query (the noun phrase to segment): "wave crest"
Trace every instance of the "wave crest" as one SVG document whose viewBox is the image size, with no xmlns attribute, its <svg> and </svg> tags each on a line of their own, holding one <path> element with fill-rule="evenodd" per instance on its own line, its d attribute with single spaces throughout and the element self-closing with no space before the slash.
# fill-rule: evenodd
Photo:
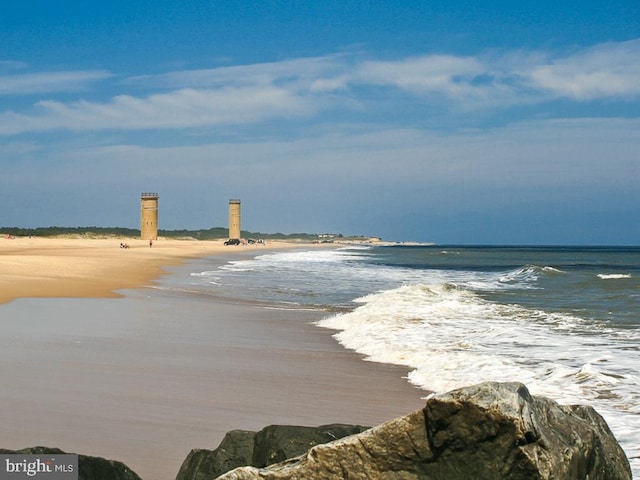
<svg viewBox="0 0 640 480">
<path fill-rule="evenodd" d="M 627 279 L 632 278 L 632 274 L 597 274 L 597 277 L 601 279 L 607 280 L 612 279 Z"/>
<path fill-rule="evenodd" d="M 554 276 L 560 274 L 565 274 L 566 272 L 551 266 L 525 265 L 525 266 L 515 269 L 504 274 L 499 277 L 499 282 L 505 284 L 511 284 L 522 283 L 529 284 L 537 282 L 542 276 Z"/>
</svg>

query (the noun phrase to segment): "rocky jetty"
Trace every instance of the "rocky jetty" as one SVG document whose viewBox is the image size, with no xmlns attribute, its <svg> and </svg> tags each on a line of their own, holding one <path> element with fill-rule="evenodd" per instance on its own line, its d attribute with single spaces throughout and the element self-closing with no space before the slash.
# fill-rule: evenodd
<svg viewBox="0 0 640 480">
<path fill-rule="evenodd" d="M 239 430 L 229 432 L 216 450 L 191 450 L 175 480 L 330 480 L 349 479 L 378 480 L 631 480 L 632 476 L 628 460 L 603 418 L 590 406 L 562 406 L 547 398 L 534 396 L 521 383 L 484 383 L 430 397 L 422 409 L 372 428 L 337 424 L 318 427 L 270 426 L 258 432 Z M 123 463 L 79 454 L 79 480 L 141 480 Z M 39 454 L 65 454 L 60 449 L 35 447 L 17 451 L 0 449 L 0 453 Z"/>
<path fill-rule="evenodd" d="M 141 478 L 124 464 L 120 462 L 103 458 L 84 455 L 78 455 L 78 480 L 141 480 Z M 56 448 L 38 446 L 17 450 L 12 450 L 0 449 L 0 453 L 7 454 L 64 454 L 69 453 Z"/>
<path fill-rule="evenodd" d="M 269 426 L 258 432 L 241 430 L 236 430 L 228 432 L 216 450 L 195 449 L 191 451 L 183 463 L 175 480 L 211 480 L 239 466 L 265 467 L 288 459 L 303 454 L 316 445 L 328 443 L 341 438 L 363 432 L 370 427 L 336 424 L 317 427 L 275 425 Z"/>
<path fill-rule="evenodd" d="M 364 479 L 407 480 L 411 479 L 448 480 L 632 480 L 631 472 L 627 458 L 602 417 L 589 406 L 562 406 L 547 398 L 532 396 L 523 384 L 516 383 L 485 383 L 428 398 L 425 408 L 357 434 L 313 447 L 304 454 L 267 467 L 244 466 L 220 476 L 219 480 L 299 480 Z"/>
</svg>

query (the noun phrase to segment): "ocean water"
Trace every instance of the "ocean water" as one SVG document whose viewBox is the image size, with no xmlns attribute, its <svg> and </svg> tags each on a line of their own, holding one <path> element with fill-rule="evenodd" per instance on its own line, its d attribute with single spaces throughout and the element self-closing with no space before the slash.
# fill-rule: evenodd
<svg viewBox="0 0 640 480">
<path fill-rule="evenodd" d="M 635 478 L 640 478 L 640 248 L 396 246 L 356 246 L 268 253 L 191 273 L 189 288 L 205 293 L 263 304 L 267 308 L 310 309 L 325 312 L 317 327 L 334 329 L 336 341 L 373 361 L 407 366 L 407 381 L 427 391 L 442 392 L 483 381 L 521 381 L 534 394 L 548 396 L 563 404 L 591 404 L 606 420 L 628 455 Z"/>
</svg>

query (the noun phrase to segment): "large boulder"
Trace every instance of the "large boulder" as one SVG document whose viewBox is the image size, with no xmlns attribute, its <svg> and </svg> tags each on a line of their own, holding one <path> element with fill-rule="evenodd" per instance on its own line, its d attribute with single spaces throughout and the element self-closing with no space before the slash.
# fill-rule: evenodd
<svg viewBox="0 0 640 480">
<path fill-rule="evenodd" d="M 215 450 L 195 449 L 190 452 L 179 470 L 176 480 L 210 480 L 237 467 L 249 465 L 257 467 L 264 467 L 303 454 L 316 445 L 330 442 L 346 436 L 362 432 L 370 427 L 336 424 L 317 427 L 275 425 L 269 426 L 258 432 L 239 430 L 229 431 Z"/>
<path fill-rule="evenodd" d="M 234 430 L 227 433 L 220 444 L 215 450 L 197 449 L 191 450 L 181 466 L 175 480 L 210 480 L 239 466 L 252 465 L 255 431 Z"/>
<path fill-rule="evenodd" d="M 274 425 L 266 427 L 255 435 L 253 456 L 251 465 L 257 467 L 263 467 L 277 463 L 302 454 L 306 452 L 315 445 L 328 443 L 338 439 L 365 431 L 370 427 L 338 424 L 331 424 L 318 427 L 306 427 L 282 425 Z"/>
<path fill-rule="evenodd" d="M 548 398 L 534 397 L 521 383 L 484 383 L 428 398 L 424 409 L 388 422 L 359 434 L 313 447 L 305 454 L 265 468 L 250 466 L 241 467 L 219 477 L 220 480 L 285 480 L 377 479 L 392 480 L 426 479 L 438 480 L 631 480 L 631 471 L 626 456 L 601 416 L 588 406 L 561 406 Z"/>
<path fill-rule="evenodd" d="M 141 480 L 141 478 L 124 464 L 118 461 L 103 459 L 105 458 L 83 455 L 78 455 L 78 480 Z M 56 448 L 38 446 L 15 450 L 0 449 L 0 453 L 7 454 L 65 454 L 66 452 Z"/>
</svg>

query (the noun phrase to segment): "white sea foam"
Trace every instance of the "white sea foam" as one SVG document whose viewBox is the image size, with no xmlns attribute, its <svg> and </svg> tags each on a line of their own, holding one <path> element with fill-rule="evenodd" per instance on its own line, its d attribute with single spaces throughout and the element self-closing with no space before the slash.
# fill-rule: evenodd
<svg viewBox="0 0 640 480">
<path fill-rule="evenodd" d="M 407 377 L 411 383 L 427 390 L 442 392 L 483 381 L 521 381 L 535 394 L 544 395 L 563 403 L 587 403 L 593 405 L 606 419 L 627 451 L 639 451 L 637 433 L 640 429 L 640 379 L 638 375 L 637 350 L 624 348 L 640 343 L 640 331 L 630 330 L 622 343 L 607 326 L 574 316 L 528 309 L 515 305 L 498 304 L 486 301 L 471 292 L 450 284 L 420 285 L 405 286 L 365 296 L 356 300 L 359 306 L 351 312 L 335 315 L 317 323 L 323 327 L 338 330 L 334 337 L 344 346 L 364 355 L 368 360 L 406 366 L 410 371 Z"/>
<path fill-rule="evenodd" d="M 509 284 L 520 284 L 520 286 L 527 288 L 537 288 L 535 284 L 541 276 L 548 275 L 556 275 L 566 273 L 561 270 L 550 266 L 527 265 L 501 275 L 499 276 L 499 282 Z"/>
<path fill-rule="evenodd" d="M 203 271 L 201 272 L 195 272 L 190 274 L 191 277 L 204 279 L 208 283 L 214 285 L 219 285 L 221 278 L 218 273 L 218 271 Z"/>
<path fill-rule="evenodd" d="M 598 274 L 597 276 L 598 278 L 607 280 L 610 279 L 628 279 L 632 277 L 631 274 Z"/>
<path fill-rule="evenodd" d="M 227 264 L 220 267 L 220 269 L 235 272 L 244 272 L 253 271 L 251 270 L 253 269 L 246 266 L 246 262 L 241 261 L 235 262 L 232 261 Z"/>
<path fill-rule="evenodd" d="M 550 266 L 546 266 L 541 268 L 543 269 L 542 270 L 546 272 L 558 273 L 562 274 L 567 272 L 564 271 Z"/>
</svg>

